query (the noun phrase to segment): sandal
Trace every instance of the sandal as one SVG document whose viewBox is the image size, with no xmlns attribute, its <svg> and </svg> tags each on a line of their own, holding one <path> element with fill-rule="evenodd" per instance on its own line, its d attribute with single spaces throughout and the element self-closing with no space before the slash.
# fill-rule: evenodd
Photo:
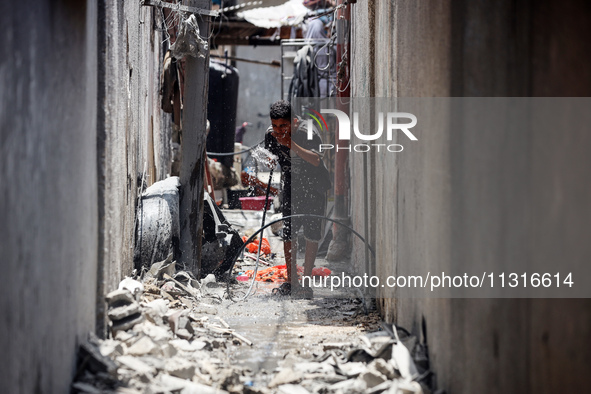
<svg viewBox="0 0 591 394">
<path fill-rule="evenodd" d="M 291 284 L 287 282 L 286 282 L 282 284 L 277 288 L 275 288 L 272 290 L 272 294 L 277 295 L 287 296 L 291 294 Z"/>
</svg>

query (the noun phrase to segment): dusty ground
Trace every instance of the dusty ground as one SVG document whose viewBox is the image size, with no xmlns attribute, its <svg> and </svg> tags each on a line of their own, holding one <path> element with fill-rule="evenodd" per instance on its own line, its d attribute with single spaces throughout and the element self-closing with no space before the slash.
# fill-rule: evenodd
<svg viewBox="0 0 591 394">
<path fill-rule="evenodd" d="M 351 342 L 366 332 L 379 330 L 379 317 L 370 302 L 360 298 L 360 293 L 332 292 L 328 289 L 315 289 L 313 300 L 299 300 L 291 297 L 274 295 L 270 292 L 279 284 L 254 281 L 252 292 L 246 300 L 234 302 L 227 299 L 219 288 L 215 293 L 221 295 L 223 300 L 218 309 L 218 316 L 222 317 L 232 328 L 252 341 L 253 346 L 243 346 L 231 353 L 231 360 L 237 364 L 249 367 L 256 371 L 271 371 L 278 366 L 280 361 L 292 355 L 308 359 L 313 359 L 323 354 L 323 343 L 334 343 Z M 225 211 L 226 218 L 235 226 L 248 235 L 261 223 L 262 216 L 260 212 L 236 211 Z M 274 256 L 271 260 L 273 265 L 284 265 L 283 246 L 281 240 L 267 229 L 264 236 L 269 240 Z M 329 268 L 335 273 L 341 273 L 346 266 L 346 262 L 329 262 L 322 258 L 317 258 L 315 265 Z M 238 300 L 243 298 L 249 288 L 250 282 L 242 282 L 231 286 L 233 298 Z M 238 260 L 235 273 L 254 269 L 253 261 L 247 258 Z M 260 374 L 259 381 L 253 382 L 257 386 L 263 386 L 268 382 L 265 374 Z M 303 265 L 303 253 L 299 252 L 298 265 Z M 267 268 L 267 265 L 260 265 L 259 269 Z M 268 216 L 265 223 L 269 223 Z"/>
<path fill-rule="evenodd" d="M 83 393 L 276 393 L 394 393 L 420 393 L 425 392 L 415 380 L 421 375 L 414 366 L 409 351 L 417 348 L 415 337 L 394 341 L 392 335 L 380 330 L 379 317 L 370 303 L 358 292 L 349 293 L 345 290 L 315 289 L 313 299 L 306 300 L 272 294 L 272 289 L 279 284 L 255 282 L 250 296 L 243 300 L 251 282 L 237 282 L 228 287 L 209 278 L 199 281 L 191 280 L 181 272 L 171 277 L 173 271 L 161 272 L 141 283 L 130 281 L 128 287 L 107 295 L 112 328 L 107 340 L 90 337 L 88 343 L 81 345 L 79 368 L 71 391 Z M 228 212 L 228 219 L 247 234 L 260 226 L 260 213 Z M 273 255 L 267 257 L 272 265 L 284 264 L 282 245 L 279 238 L 268 233 Z M 338 275 L 347 268 L 346 262 L 330 263 L 318 258 L 316 266 L 325 266 Z M 235 273 L 253 268 L 251 259 L 243 258 L 237 264 Z"/>
</svg>

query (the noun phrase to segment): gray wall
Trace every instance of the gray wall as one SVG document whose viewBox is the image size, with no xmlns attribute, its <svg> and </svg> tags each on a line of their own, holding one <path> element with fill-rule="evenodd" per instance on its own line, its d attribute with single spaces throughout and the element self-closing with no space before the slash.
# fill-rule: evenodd
<svg viewBox="0 0 591 394">
<path fill-rule="evenodd" d="M 248 128 L 244 140 L 244 145 L 251 146 L 263 140 L 264 133 L 271 123 L 268 116 L 270 104 L 281 98 L 281 82 L 280 68 L 243 62 L 237 62 L 236 66 L 240 75 L 237 117 L 236 122 L 238 127 L 244 120 L 254 124 Z M 236 46 L 236 57 L 269 62 L 273 60 L 280 61 L 281 53 L 279 46 L 262 47 Z"/>
<path fill-rule="evenodd" d="M 77 346 L 93 330 L 103 334 L 103 314 L 104 294 L 115 288 L 122 277 L 131 272 L 134 224 L 138 179 L 146 167 L 148 185 L 167 176 L 169 128 L 159 109 L 158 82 L 161 58 L 161 35 L 154 31 L 153 10 L 136 2 L 109 1 L 85 2 L 58 0 L 0 4 L 1 39 L 0 56 L 0 206 L 2 273 L 0 296 L 0 341 L 4 362 L 0 371 L 0 393 L 67 393 L 75 368 Z"/>
<path fill-rule="evenodd" d="M 368 235 L 377 252 L 375 271 L 385 276 L 417 272 L 440 272 L 473 262 L 525 260 L 558 270 L 562 261 L 590 261 L 589 241 L 591 218 L 589 172 L 591 164 L 587 151 L 591 141 L 588 131 L 563 127 L 556 133 L 540 134 L 533 126 L 519 135 L 470 135 L 458 128 L 422 139 L 410 155 L 365 155 L 350 155 L 352 220 L 358 230 L 364 230 L 363 200 L 368 199 L 370 223 L 375 223 Z M 585 1 L 487 2 L 457 1 L 450 2 L 370 0 L 353 5 L 352 96 L 424 97 L 439 96 L 587 96 L 591 93 L 591 53 L 589 45 L 591 9 Z M 566 392 L 586 387 L 586 372 L 590 357 L 591 302 L 587 300 L 543 299 L 396 299 L 396 292 L 380 290 L 378 303 L 385 318 L 418 333 L 422 317 L 426 320 L 432 364 L 441 387 L 452 393 L 534 392 L 539 393 Z M 359 271 L 364 270 L 363 246 L 356 241 L 353 261 Z M 513 149 L 501 148 L 510 137 Z"/>
<path fill-rule="evenodd" d="M 148 186 L 166 177 L 170 170 L 170 116 L 160 111 L 159 83 L 162 54 L 162 35 L 154 29 L 159 26 L 160 19 L 151 7 L 143 7 L 137 2 L 124 2 L 113 0 L 105 0 L 100 3 L 98 25 L 100 49 L 98 53 L 99 75 L 98 125 L 99 185 L 99 240 L 98 257 L 100 264 L 97 293 L 99 298 L 116 288 L 122 277 L 130 274 L 133 268 L 134 223 L 136 215 L 137 191 L 143 176 Z M 99 334 L 102 330 L 104 312 L 100 308 L 97 318 Z"/>
<path fill-rule="evenodd" d="M 0 47 L 0 118 L 1 128 L 0 151 L 0 215 L 2 283 L 0 293 L 0 345 L 4 360 L 0 369 L 0 391 L 8 393 L 67 392 L 74 369 L 77 343 L 94 329 L 95 319 L 98 223 L 97 217 L 96 124 L 97 71 L 96 66 L 97 41 L 96 26 L 97 10 L 93 2 L 59 1 L 28 1 L 16 3 L 3 2 L 0 6 L 0 23 L 3 43 Z"/>
</svg>

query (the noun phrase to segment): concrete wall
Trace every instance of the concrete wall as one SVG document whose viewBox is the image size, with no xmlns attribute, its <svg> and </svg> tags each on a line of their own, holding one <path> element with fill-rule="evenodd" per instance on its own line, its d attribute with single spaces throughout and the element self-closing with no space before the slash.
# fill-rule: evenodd
<svg viewBox="0 0 591 394">
<path fill-rule="evenodd" d="M 0 393 L 67 393 L 74 369 L 77 343 L 86 338 L 86 334 L 94 329 L 95 319 L 98 223 L 97 216 L 96 123 L 97 71 L 96 67 L 97 35 L 96 29 L 97 9 L 93 2 L 63 1 L 26 1 L 17 3 L 3 2 L 0 6 L 0 30 L 2 34 L 0 49 L 0 234 L 2 284 L 0 288 L 0 345 L 4 360 L 0 369 Z"/>
<path fill-rule="evenodd" d="M 115 289 L 122 277 L 131 274 L 138 189 L 144 177 L 147 186 L 165 178 L 170 170 L 170 116 L 160 111 L 159 81 L 163 56 L 162 34 L 154 29 L 161 27 L 159 14 L 151 7 L 143 7 L 137 2 L 124 2 L 112 0 L 104 0 L 100 5 L 100 13 L 98 21 L 99 41 L 98 63 L 100 68 L 99 77 L 98 127 L 99 183 L 99 238 L 98 259 L 100 263 L 97 294 L 99 300 L 107 293 Z M 103 331 L 104 311 L 100 308 L 97 317 L 99 333 Z"/>
<path fill-rule="evenodd" d="M 246 121 L 253 123 L 247 129 L 244 140 L 244 145 L 251 146 L 263 140 L 265 132 L 270 124 L 269 115 L 269 105 L 281 98 L 281 73 L 280 68 L 263 65 L 241 62 L 237 62 L 236 66 L 240 75 L 237 118 L 237 126 Z M 281 53 L 279 46 L 264 47 L 256 47 L 236 46 L 236 57 L 270 62 L 274 60 L 280 61 Z"/>
<path fill-rule="evenodd" d="M 154 11 L 148 7 L 140 7 L 139 2 L 105 1 L 93 2 L 58 0 L 0 4 L 1 55 L 0 60 L 0 232 L 2 283 L 0 287 L 0 347 L 5 361 L 0 369 L 0 393 L 67 393 L 75 368 L 77 346 L 92 331 L 104 332 L 104 314 L 102 310 L 105 293 L 115 288 L 122 277 L 131 272 L 134 228 L 138 180 L 145 168 L 147 185 L 167 176 L 169 128 L 159 109 L 158 82 L 161 58 L 161 36 L 155 29 Z"/>
<path fill-rule="evenodd" d="M 519 135 L 490 134 L 480 135 L 468 134 L 460 127 L 421 140 L 408 155 L 351 155 L 351 199 L 353 223 L 358 230 L 364 232 L 364 198 L 369 202 L 369 238 L 378 251 L 374 271 L 383 275 L 449 270 L 473 262 L 524 260 L 558 269 L 560 261 L 588 261 L 591 255 L 588 245 L 591 187 L 588 182 L 589 155 L 583 152 L 591 143 L 588 133 L 581 129 L 563 128 L 557 133 L 540 134 L 533 126 Z M 591 9 L 585 1 L 494 2 L 452 1 L 443 2 L 370 0 L 353 5 L 352 96 L 390 97 L 471 96 L 589 96 L 591 92 L 591 53 L 589 43 Z M 385 318 L 418 333 L 422 317 L 426 320 L 432 364 L 440 386 L 452 393 L 540 392 L 545 393 L 574 391 L 585 386 L 585 369 L 589 367 L 590 352 L 591 304 L 590 300 L 496 299 L 396 299 L 396 293 L 381 290 L 378 303 Z M 353 262 L 359 271 L 364 270 L 363 245 L 356 243 Z M 502 149 L 509 137 L 513 148 Z"/>
</svg>

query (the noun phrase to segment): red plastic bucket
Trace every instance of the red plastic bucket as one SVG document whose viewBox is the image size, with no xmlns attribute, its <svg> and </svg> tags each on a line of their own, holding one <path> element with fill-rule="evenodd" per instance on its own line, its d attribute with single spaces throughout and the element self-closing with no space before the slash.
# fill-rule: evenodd
<svg viewBox="0 0 591 394">
<path fill-rule="evenodd" d="M 266 196 L 257 196 L 255 197 L 240 197 L 241 206 L 243 210 L 263 210 L 265 202 Z M 272 203 L 272 199 L 270 197 L 267 205 L 267 209 L 271 208 Z"/>
</svg>

